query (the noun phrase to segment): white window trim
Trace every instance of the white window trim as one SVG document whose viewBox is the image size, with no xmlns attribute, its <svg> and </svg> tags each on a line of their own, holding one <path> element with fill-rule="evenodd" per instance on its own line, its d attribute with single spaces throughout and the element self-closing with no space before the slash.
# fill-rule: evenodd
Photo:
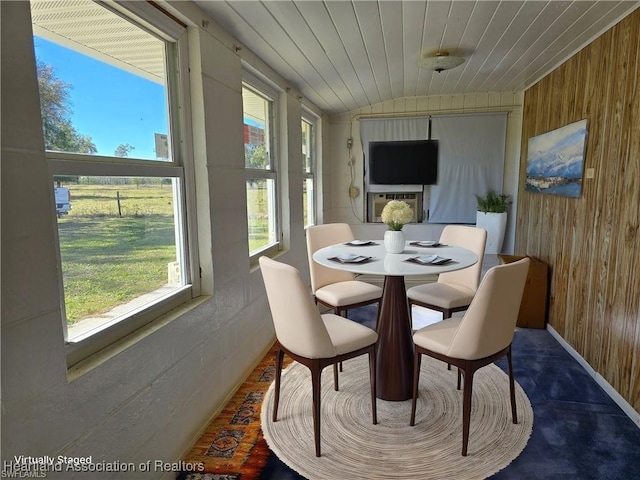
<svg viewBox="0 0 640 480">
<path fill-rule="evenodd" d="M 273 116 L 270 120 L 269 137 L 270 169 L 259 169 L 245 168 L 245 179 L 269 179 L 274 180 L 275 188 L 275 242 L 249 254 L 251 266 L 257 265 L 259 257 L 265 255 L 272 257 L 282 250 L 283 246 L 282 212 L 281 181 L 280 173 L 282 162 L 280 151 L 280 98 L 281 92 L 252 73 L 245 69 L 242 76 L 242 86 L 254 91 L 258 95 L 268 98 L 272 102 Z"/>
<path fill-rule="evenodd" d="M 186 30 L 186 26 L 180 23 L 174 18 L 159 5 L 153 6 L 148 2 L 133 2 L 129 0 L 113 0 L 109 1 L 101 0 L 94 0 L 96 2 L 128 19 L 132 15 L 136 18 L 136 22 L 142 27 L 165 40 L 173 41 L 177 41 Z"/>
<path fill-rule="evenodd" d="M 187 31 L 183 28 L 173 30 L 170 34 L 159 35 L 168 45 L 166 57 L 167 66 L 168 113 L 171 136 L 172 162 L 45 151 L 47 161 L 51 178 L 57 175 L 108 176 L 145 176 L 178 178 L 181 190 L 177 193 L 182 198 L 183 208 L 181 214 L 175 217 L 176 227 L 181 229 L 182 235 L 177 236 L 176 241 L 183 242 L 181 246 L 177 245 L 181 252 L 186 284 L 152 303 L 142 306 L 69 341 L 67 331 L 64 291 L 60 292 L 66 355 L 68 368 L 75 366 L 105 348 L 115 344 L 142 327 L 155 321 L 177 307 L 200 295 L 200 280 L 195 207 L 195 191 L 194 162 L 191 142 L 187 141 L 191 136 Z M 138 25 L 147 23 L 142 19 L 120 13 L 128 20 Z M 59 284 L 63 285 L 62 270 L 58 268 Z M 55 241 L 59 247 L 58 228 L 54 231 Z M 60 251 L 57 247 L 58 264 L 61 265 Z M 157 24 L 157 19 L 150 21 Z"/>
<path fill-rule="evenodd" d="M 304 227 L 315 225 L 317 224 L 318 216 L 318 210 L 317 206 L 318 198 L 317 166 L 319 134 L 319 130 L 318 125 L 319 121 L 318 117 L 314 115 L 310 112 L 303 108 L 301 120 L 311 125 L 312 129 L 311 148 L 311 171 L 310 173 L 303 171 L 303 179 L 312 179 L 313 183 L 313 221 Z"/>
</svg>

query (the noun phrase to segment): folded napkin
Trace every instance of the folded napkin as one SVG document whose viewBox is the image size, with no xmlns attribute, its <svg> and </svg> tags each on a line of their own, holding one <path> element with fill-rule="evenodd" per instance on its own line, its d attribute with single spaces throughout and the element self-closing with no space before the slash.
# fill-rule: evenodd
<svg viewBox="0 0 640 480">
<path fill-rule="evenodd" d="M 441 257 L 437 255 L 432 255 L 430 256 L 421 256 L 408 258 L 406 261 L 423 265 L 442 265 L 447 263 L 452 260 L 449 258 Z"/>
<path fill-rule="evenodd" d="M 328 258 L 328 260 L 337 262 L 342 263 L 363 263 L 368 261 L 373 257 L 364 256 L 360 255 L 346 254 L 342 254 L 335 257 Z"/>
</svg>

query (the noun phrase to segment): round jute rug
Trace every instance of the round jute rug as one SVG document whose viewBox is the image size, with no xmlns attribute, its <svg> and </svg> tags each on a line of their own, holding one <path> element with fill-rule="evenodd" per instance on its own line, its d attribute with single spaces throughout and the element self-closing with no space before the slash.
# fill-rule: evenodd
<svg viewBox="0 0 640 480">
<path fill-rule="evenodd" d="M 502 469 L 520 454 L 526 445 L 532 431 L 533 413 L 529 400 L 520 386 L 516 383 L 518 424 L 512 424 L 507 375 L 493 364 L 476 371 L 474 381 L 468 457 L 461 457 L 462 435 L 462 391 L 456 389 L 457 376 L 455 368 L 449 371 L 444 363 L 423 356 L 415 427 L 409 427 L 411 400 L 396 403 L 377 399 L 378 425 L 371 424 L 371 408 L 367 356 L 362 356 L 343 363 L 344 371 L 340 373 L 340 392 L 333 391 L 332 368 L 325 369 L 322 378 L 321 419 L 321 457 L 315 457 L 313 436 L 311 382 L 309 369 L 295 362 L 283 371 L 278 420 L 271 422 L 274 384 L 269 388 L 262 405 L 261 419 L 264 436 L 271 450 L 288 466 L 310 480 L 361 479 L 483 479 Z"/>
</svg>

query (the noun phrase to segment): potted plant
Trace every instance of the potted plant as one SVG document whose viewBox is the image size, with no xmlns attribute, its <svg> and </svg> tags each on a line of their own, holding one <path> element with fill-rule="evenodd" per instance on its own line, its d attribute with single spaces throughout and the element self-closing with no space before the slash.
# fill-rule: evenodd
<svg viewBox="0 0 640 480">
<path fill-rule="evenodd" d="M 404 236 L 402 230 L 403 226 L 413 220 L 413 211 L 407 202 L 397 200 L 392 200 L 385 205 L 381 214 L 381 220 L 390 228 L 385 232 L 384 239 L 384 244 L 388 253 L 400 253 L 404 250 L 405 242 Z"/>
<path fill-rule="evenodd" d="M 493 190 L 489 190 L 484 196 L 475 194 L 477 201 L 477 217 L 476 226 L 483 228 L 487 231 L 487 238 L 485 252 L 495 254 L 500 253 L 502 246 L 506 229 L 507 217 L 507 211 L 512 202 L 507 194 L 500 194 Z"/>
</svg>

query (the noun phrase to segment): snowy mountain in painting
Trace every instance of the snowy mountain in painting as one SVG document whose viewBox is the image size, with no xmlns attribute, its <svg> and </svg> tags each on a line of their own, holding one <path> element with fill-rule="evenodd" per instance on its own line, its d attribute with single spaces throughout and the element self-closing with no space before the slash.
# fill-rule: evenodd
<svg viewBox="0 0 640 480">
<path fill-rule="evenodd" d="M 527 164 L 527 177 L 560 177 L 570 179 L 582 178 L 584 146 L 584 141 L 586 134 L 586 121 L 581 121 L 567 126 L 552 132 L 531 139 L 530 141 Z M 574 127 L 570 130 L 560 131 L 569 127 Z M 584 127 L 576 125 L 584 122 Z M 550 134 L 554 136 L 545 137 Z M 542 147 L 537 149 L 534 147 Z"/>
</svg>

